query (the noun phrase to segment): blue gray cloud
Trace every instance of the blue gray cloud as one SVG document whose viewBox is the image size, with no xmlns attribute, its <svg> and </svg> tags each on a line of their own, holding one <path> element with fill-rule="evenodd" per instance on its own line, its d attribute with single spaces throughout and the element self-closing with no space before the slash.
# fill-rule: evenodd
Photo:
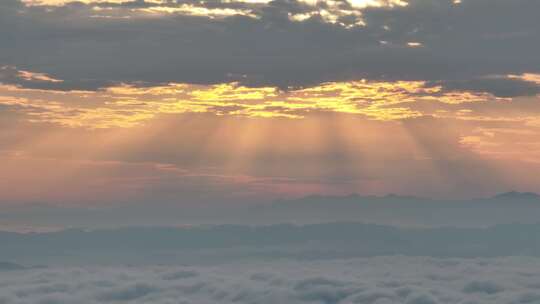
<svg viewBox="0 0 540 304">
<path fill-rule="evenodd" d="M 314 5 L 292 0 L 278 0 L 265 3 L 250 3 L 238 1 L 165 1 L 159 5 L 141 1 L 93 4 L 73 3 L 56 7 L 36 6 L 26 7 L 18 0 L 10 0 L 0 3 L 0 65 L 49 74 L 63 82 L 32 81 L 4 77 L 4 80 L 35 88 L 76 89 L 94 89 L 120 82 L 136 82 L 140 85 L 172 82 L 213 83 L 236 81 L 252 86 L 267 85 L 283 87 L 311 85 L 326 81 L 358 79 L 414 79 L 438 82 L 451 88 L 457 87 L 492 92 L 501 96 L 529 95 L 538 92 L 537 84 L 521 80 L 500 79 L 496 81 L 478 80 L 489 76 L 540 72 L 540 30 L 537 13 L 540 9 L 540 2 L 532 0 L 466 0 L 459 2 L 448 0 L 425 1 L 410 0 L 407 6 L 354 8 L 347 0 L 333 3 L 321 1 Z M 150 9 L 174 11 L 170 13 L 149 14 Z M 212 10 L 230 10 L 218 16 L 212 15 Z"/>
<path fill-rule="evenodd" d="M 140 267 L 110 266 L 56 267 L 47 269 L 12 272 L 7 275 L 0 273 L 0 302 L 6 304 L 41 303 L 79 303 L 86 304 L 109 303 L 258 303 L 328 304 L 348 303 L 371 304 L 401 303 L 412 304 L 473 303 L 483 304 L 492 303 L 538 303 L 540 296 L 537 290 L 540 283 L 539 260 L 520 257 L 489 259 L 440 259 L 420 257 L 412 258 L 395 256 L 331 261 L 294 261 L 250 262 L 239 264 L 225 264 L 210 266 L 150 266 Z M 163 278 L 180 271 L 194 272 L 193 276 L 169 280 Z"/>
</svg>

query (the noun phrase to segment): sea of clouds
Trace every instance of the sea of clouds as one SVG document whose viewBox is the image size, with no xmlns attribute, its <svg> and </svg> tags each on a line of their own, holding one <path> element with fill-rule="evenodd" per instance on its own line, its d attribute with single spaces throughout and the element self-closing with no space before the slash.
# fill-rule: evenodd
<svg viewBox="0 0 540 304">
<path fill-rule="evenodd" d="M 208 266 L 110 266 L 58 267 L 0 272 L 0 304 L 24 303 L 53 304 L 75 303 L 79 304 L 96 303 L 154 303 L 158 304 L 217 303 L 349 303 L 380 304 L 395 303 L 418 304 L 453 303 L 540 303 L 540 258 L 527 257 L 485 258 L 472 259 L 413 257 L 393 256 L 349 259 L 308 261 L 293 260 L 256 261 L 245 263 L 231 263 Z"/>
</svg>

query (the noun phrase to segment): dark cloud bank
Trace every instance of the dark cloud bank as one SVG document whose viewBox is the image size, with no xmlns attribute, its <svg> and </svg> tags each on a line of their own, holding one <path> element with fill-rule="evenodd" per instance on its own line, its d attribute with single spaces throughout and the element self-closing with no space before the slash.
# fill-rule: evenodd
<svg viewBox="0 0 540 304">
<path fill-rule="evenodd" d="M 538 86 L 531 82 L 507 78 L 503 75 L 540 72 L 540 22 L 538 16 L 540 2 L 533 0 L 485 0 L 463 1 L 459 5 L 449 0 L 422 1 L 413 0 L 405 7 L 363 9 L 361 16 L 342 16 L 339 24 L 333 24 L 316 15 L 303 21 L 291 21 L 289 15 L 319 12 L 325 5 L 311 6 L 295 1 L 273 1 L 267 4 L 228 3 L 216 1 L 172 1 L 160 6 L 175 7 L 186 4 L 207 8 L 240 8 L 251 12 L 251 16 L 234 16 L 211 19 L 205 16 L 191 16 L 180 14 L 166 14 L 160 17 L 144 18 L 127 10 L 152 6 L 142 1 L 121 4 L 100 4 L 100 8 L 112 8 L 117 15 L 128 15 L 133 18 L 95 18 L 94 5 L 75 3 L 53 9 L 46 7 L 25 7 L 17 0 L 7 0 L 0 3 L 0 65 L 50 74 L 64 82 L 27 81 L 4 75 L 4 81 L 18 83 L 28 87 L 67 89 L 94 89 L 120 82 L 136 82 L 150 84 L 173 82 L 208 83 L 239 81 L 248 85 L 267 85 L 283 87 L 312 85 L 320 82 L 366 78 L 371 79 L 416 79 L 453 88 L 490 92 L 498 96 L 517 96 L 538 94 Z M 361 18 L 366 26 L 347 27 L 347 20 L 355 23 Z M 409 47 L 408 42 L 422 43 L 421 47 Z M 342 8 L 351 10 L 351 6 L 343 1 Z"/>
</svg>

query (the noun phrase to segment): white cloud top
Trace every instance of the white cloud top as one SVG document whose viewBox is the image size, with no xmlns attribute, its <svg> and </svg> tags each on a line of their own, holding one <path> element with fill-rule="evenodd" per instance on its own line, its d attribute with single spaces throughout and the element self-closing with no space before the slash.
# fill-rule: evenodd
<svg viewBox="0 0 540 304">
<path fill-rule="evenodd" d="M 7 304 L 40 303 L 78 303 L 82 304 L 115 303 L 269 303 L 348 303 L 379 304 L 396 303 L 419 304 L 464 303 L 538 303 L 540 299 L 540 259 L 518 257 L 499 259 L 449 259 L 390 257 L 376 257 L 363 259 L 324 261 L 290 261 L 258 262 L 212 266 L 99 267 L 59 268 L 6 272 L 0 273 L 0 303 Z"/>
</svg>

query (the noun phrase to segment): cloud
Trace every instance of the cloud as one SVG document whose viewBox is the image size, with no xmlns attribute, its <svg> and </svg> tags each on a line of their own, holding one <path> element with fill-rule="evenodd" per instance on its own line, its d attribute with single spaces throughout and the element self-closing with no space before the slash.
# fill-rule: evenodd
<svg viewBox="0 0 540 304">
<path fill-rule="evenodd" d="M 381 304 L 386 303 L 428 304 L 453 303 L 534 303 L 539 297 L 536 288 L 540 281 L 538 259 L 516 257 L 493 259 L 439 259 L 419 257 L 411 258 L 397 256 L 327 261 L 296 261 L 288 260 L 251 262 L 188 267 L 175 265 L 159 266 L 134 266 L 128 267 L 116 265 L 100 266 L 63 267 L 15 272 L 5 276 L 0 275 L 0 302 L 4 304 L 27 303 L 82 303 L 89 304 L 126 302 L 135 303 L 269 303 L 283 302 L 296 304 L 335 303 Z M 463 291 L 464 286 L 474 285 L 474 282 L 490 282 L 500 287 L 497 293 L 473 292 Z M 163 272 L 186 271 L 196 271 L 201 275 L 180 281 L 169 281 L 162 278 Z M 253 280 L 253 272 L 273 278 L 272 280 Z M 433 274 L 447 275 L 453 279 L 443 281 L 432 279 Z"/>
<path fill-rule="evenodd" d="M 468 293 L 478 293 L 495 294 L 503 291 L 505 289 L 496 283 L 492 281 L 473 281 L 466 284 L 463 289 L 463 292 Z"/>
<path fill-rule="evenodd" d="M 295 284 L 294 288 L 298 293 L 299 298 L 305 301 L 318 301 L 329 304 L 338 303 L 357 292 L 354 287 L 347 286 L 347 284 L 340 281 L 327 279 L 323 277 L 318 277 L 301 280 Z"/>
<path fill-rule="evenodd" d="M 190 271 L 182 270 L 180 271 L 178 271 L 167 274 L 166 273 L 163 277 L 164 280 L 178 280 L 195 277 L 196 276 L 198 275 L 198 272 L 194 271 Z"/>
<path fill-rule="evenodd" d="M 129 286 L 117 289 L 112 289 L 98 295 L 97 299 L 104 302 L 125 301 L 130 301 L 138 299 L 146 296 L 159 290 L 155 287 L 147 284 L 141 283 L 137 283 Z"/>
<path fill-rule="evenodd" d="M 438 109 L 448 104 L 464 107 L 472 103 L 504 100 L 488 93 L 476 92 L 468 92 L 469 88 L 450 88 L 422 81 L 369 81 L 365 80 L 342 82 L 330 82 L 307 88 L 292 89 L 284 91 L 271 87 L 250 88 L 237 83 L 213 85 L 193 85 L 174 83 L 156 86 L 141 86 L 122 84 L 97 91 L 71 91 L 32 89 L 27 89 L 11 85 L 0 85 L 0 104 L 24 115 L 27 121 L 57 124 L 61 126 L 94 129 L 119 128 L 128 128 L 144 124 L 162 114 L 208 113 L 220 116 L 227 116 L 298 119 L 325 113 L 339 113 L 352 114 L 372 120 L 401 120 L 433 114 L 420 108 L 412 109 L 417 103 L 428 102 Z M 4 67 L 0 74 L 4 72 L 6 80 L 21 74 L 30 79 L 39 78 L 38 82 L 51 82 L 46 75 L 17 70 L 12 67 Z M 508 77 L 509 81 L 532 83 L 532 82 Z"/>
<path fill-rule="evenodd" d="M 120 3 L 71 3 L 54 7 L 26 6 L 15 0 L 2 3 L 2 38 L 0 63 L 63 81 L 58 82 L 11 79 L 10 82 L 36 88 L 76 89 L 93 90 L 116 84 L 137 82 L 149 84 L 182 83 L 209 84 L 237 81 L 249 86 L 273 86 L 281 87 L 308 86 L 330 81 L 357 80 L 363 78 L 374 80 L 391 79 L 437 81 L 445 80 L 471 82 L 462 86 L 484 91 L 486 84 L 474 80 L 489 75 L 502 75 L 540 72 L 538 19 L 535 13 L 540 7 L 538 1 L 524 0 L 513 1 L 503 0 L 484 0 L 455 2 L 450 0 L 424 1 L 358 1 L 352 2 L 266 1 L 178 1 L 156 2 L 132 1 Z M 505 88 L 499 93 L 503 95 L 523 93 Z M 530 94 L 531 88 L 525 90 L 524 94 Z"/>
<path fill-rule="evenodd" d="M 442 84 L 446 89 L 453 90 L 467 91 L 486 92 L 493 94 L 494 96 L 506 98 L 520 96 L 535 96 L 540 94 L 540 85 L 535 82 L 526 80 L 522 78 L 513 77 L 511 75 L 507 76 L 496 76 L 474 79 L 449 81 Z"/>
</svg>

